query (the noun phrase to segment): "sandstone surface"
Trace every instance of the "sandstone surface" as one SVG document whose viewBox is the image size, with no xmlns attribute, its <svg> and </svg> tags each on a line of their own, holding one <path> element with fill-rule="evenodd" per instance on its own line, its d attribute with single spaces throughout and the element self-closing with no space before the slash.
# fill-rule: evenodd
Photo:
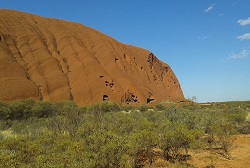
<svg viewBox="0 0 250 168">
<path fill-rule="evenodd" d="M 0 10 L 0 101 L 12 101 L 30 98 L 47 101 L 73 100 L 79 105 L 87 105 L 107 100 L 118 103 L 139 104 L 158 102 L 165 100 L 174 101 L 179 101 L 184 99 L 184 97 L 179 83 L 171 68 L 166 64 L 159 60 L 154 54 L 147 50 L 129 45 L 123 44 L 110 37 L 95 30 L 77 23 L 70 22 L 54 19 L 45 18 L 21 12 L 6 10 Z"/>
</svg>

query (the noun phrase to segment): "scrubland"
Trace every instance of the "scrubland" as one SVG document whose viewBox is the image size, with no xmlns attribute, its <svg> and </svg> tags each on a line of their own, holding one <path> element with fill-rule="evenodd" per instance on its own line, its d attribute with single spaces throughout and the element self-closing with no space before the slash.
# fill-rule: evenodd
<svg viewBox="0 0 250 168">
<path fill-rule="evenodd" d="M 127 168 L 154 167 L 204 167 L 208 168 L 217 167 L 243 167 L 249 164 L 249 160 L 250 136 L 250 102 L 229 102 L 202 104 L 194 103 L 190 101 L 179 103 L 163 102 L 150 107 L 145 105 L 137 106 L 123 106 L 109 102 L 104 102 L 86 107 L 78 107 L 75 103 L 70 101 L 56 102 L 37 102 L 33 100 L 26 100 L 22 101 L 9 103 L 0 102 L 0 167 L 81 167 L 92 168 L 123 167 Z"/>
</svg>

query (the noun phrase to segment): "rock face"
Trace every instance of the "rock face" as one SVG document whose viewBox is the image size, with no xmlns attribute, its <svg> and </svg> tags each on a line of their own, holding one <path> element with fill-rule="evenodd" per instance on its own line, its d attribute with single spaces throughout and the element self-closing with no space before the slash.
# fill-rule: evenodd
<svg viewBox="0 0 250 168">
<path fill-rule="evenodd" d="M 166 64 L 158 60 L 156 56 L 147 50 L 132 46 L 123 44 L 97 31 L 85 26 L 79 24 L 53 19 L 48 19 L 20 12 L 5 10 L 0 10 L 0 101 L 11 101 L 30 98 L 47 101 L 73 100 L 79 105 L 87 105 L 98 102 L 108 100 L 119 103 L 147 103 L 158 102 L 164 100 L 176 101 L 183 100 L 184 98 L 179 82 L 170 67 Z"/>
</svg>

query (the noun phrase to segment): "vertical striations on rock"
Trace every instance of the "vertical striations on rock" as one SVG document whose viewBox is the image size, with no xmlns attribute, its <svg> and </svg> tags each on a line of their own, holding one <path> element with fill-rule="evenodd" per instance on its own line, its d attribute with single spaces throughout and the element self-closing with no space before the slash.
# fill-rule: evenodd
<svg viewBox="0 0 250 168">
<path fill-rule="evenodd" d="M 49 19 L 16 11 L 0 10 L 0 100 L 6 101 L 10 101 L 30 98 L 47 101 L 73 100 L 80 105 L 87 105 L 98 102 L 107 100 L 119 103 L 144 103 L 159 102 L 164 100 L 177 101 L 183 100 L 184 98 L 179 82 L 170 67 L 161 61 L 152 53 L 144 49 L 128 45 L 125 45 L 97 31 L 85 26 L 75 23 L 53 19 Z"/>
</svg>

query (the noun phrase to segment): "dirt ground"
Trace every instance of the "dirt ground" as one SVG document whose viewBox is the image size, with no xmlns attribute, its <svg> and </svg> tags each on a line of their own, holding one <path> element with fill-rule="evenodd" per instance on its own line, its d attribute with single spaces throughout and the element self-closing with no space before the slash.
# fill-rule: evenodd
<svg viewBox="0 0 250 168">
<path fill-rule="evenodd" d="M 212 167 L 219 168 L 250 168 L 250 135 L 237 135 L 233 146 L 231 150 L 230 151 L 230 159 L 226 159 L 226 157 L 221 154 L 221 151 L 217 150 L 210 152 L 207 150 L 191 151 L 190 153 L 192 157 L 192 159 L 188 162 L 198 168 L 208 168 Z"/>
</svg>

